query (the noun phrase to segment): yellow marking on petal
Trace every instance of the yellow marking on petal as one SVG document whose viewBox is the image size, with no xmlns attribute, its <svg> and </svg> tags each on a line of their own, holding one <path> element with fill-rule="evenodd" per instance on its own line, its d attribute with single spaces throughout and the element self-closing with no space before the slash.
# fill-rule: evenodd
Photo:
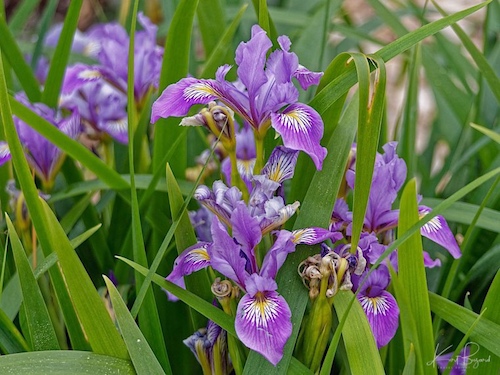
<svg viewBox="0 0 500 375">
<path fill-rule="evenodd" d="M 258 327 L 267 327 L 269 321 L 274 321 L 278 313 L 278 303 L 273 299 L 268 299 L 263 292 L 257 292 L 252 300 L 243 307 L 243 312 L 247 319 L 253 326 Z"/>
<path fill-rule="evenodd" d="M 79 79 L 88 80 L 92 80 L 97 79 L 102 77 L 102 75 L 100 71 L 96 70 L 85 70 L 78 73 L 78 77 Z"/>
<path fill-rule="evenodd" d="M 312 125 L 309 118 L 308 114 L 304 111 L 300 109 L 296 109 L 287 113 L 282 116 L 283 124 L 290 129 L 294 130 L 292 131 L 303 133 L 308 132 Z"/>
<path fill-rule="evenodd" d="M 212 87 L 205 83 L 201 82 L 202 83 L 197 83 L 187 87 L 184 91 L 184 95 L 186 98 L 195 100 L 207 98 L 205 97 L 210 96 L 219 96 L 218 94 Z"/>
<path fill-rule="evenodd" d="M 190 251 L 188 256 L 187 257 L 190 261 L 194 263 L 199 262 L 209 261 L 210 257 L 206 249 L 204 248 L 198 248 Z"/>
<path fill-rule="evenodd" d="M 301 229 L 293 231 L 293 235 L 292 242 L 296 243 L 301 242 L 309 242 L 315 239 L 315 233 L 313 229 L 309 228 L 303 228 L 305 229 Z"/>
<path fill-rule="evenodd" d="M 424 225 L 422 227 L 425 231 L 437 233 L 438 232 L 442 229 L 442 225 L 440 221 L 437 216 L 435 216 L 428 222 Z M 424 211 L 419 214 L 419 219 L 421 219 L 427 215 L 430 211 Z"/>
<path fill-rule="evenodd" d="M 382 297 L 384 296 L 373 297 L 361 296 L 360 301 L 363 308 L 366 312 L 371 314 L 376 315 L 380 314 L 385 316 L 389 309 L 389 305 L 386 298 Z"/>
</svg>

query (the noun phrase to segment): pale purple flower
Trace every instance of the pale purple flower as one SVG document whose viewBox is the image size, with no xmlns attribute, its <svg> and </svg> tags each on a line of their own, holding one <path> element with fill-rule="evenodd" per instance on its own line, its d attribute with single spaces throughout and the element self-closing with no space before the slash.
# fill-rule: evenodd
<svg viewBox="0 0 500 375">
<path fill-rule="evenodd" d="M 88 83 L 80 85 L 77 89 L 72 91 L 68 94 L 61 97 L 61 106 L 77 108 L 80 115 L 86 133 L 90 139 L 101 139 L 107 134 L 121 143 L 128 144 L 128 121 L 126 109 L 127 102 L 127 98 L 125 94 L 108 83 L 99 79 L 93 80 L 89 79 Z M 66 74 L 73 74 L 80 66 L 76 65 L 68 70 Z"/>
<path fill-rule="evenodd" d="M 125 29 L 119 23 L 107 23 L 94 26 L 83 36 L 85 45 L 90 51 L 91 55 L 97 59 L 100 65 L 89 65 L 79 64 L 70 68 L 65 77 L 63 88 L 63 93 L 69 93 L 90 81 L 99 81 L 103 80 L 126 93 L 126 86 L 128 74 L 128 59 L 123 57 L 128 57 L 129 37 Z M 151 88 L 156 88 L 158 84 L 163 54 L 163 48 L 156 44 L 157 27 L 143 14 L 139 12 L 138 19 L 143 29 L 136 32 L 134 47 L 134 95 L 136 102 L 140 103 Z"/>
<path fill-rule="evenodd" d="M 16 116 L 13 116 L 14 123 L 21 143 L 25 151 L 26 159 L 37 175 L 42 180 L 44 184 L 52 184 L 56 174 L 61 166 L 64 155 L 60 149 L 34 130 L 27 124 Z M 24 105 L 49 122 L 62 132 L 71 138 L 76 139 L 81 132 L 80 121 L 80 117 L 76 109 L 67 117 L 62 117 L 60 113 L 48 107 L 42 103 L 30 103 L 27 99 L 24 94 L 18 94 L 15 98 Z M 10 150 L 5 142 L 0 142 L 0 165 L 10 159 Z"/>
<path fill-rule="evenodd" d="M 383 146 L 385 153 L 376 155 L 372 183 L 365 217 L 363 230 L 368 233 L 373 232 L 380 237 L 390 236 L 388 240 L 383 238 L 387 244 L 392 241 L 391 233 L 398 224 L 399 210 L 391 208 L 406 178 L 407 169 L 404 160 L 398 157 L 395 151 L 397 146 L 397 142 L 390 142 Z M 455 259 L 461 256 L 460 249 L 445 219 L 438 214 L 421 228 L 421 234 L 445 248 Z M 346 227 L 349 235 L 351 214 L 346 213 L 346 206 L 343 202 L 335 205 L 332 217 L 332 228 Z M 355 162 L 346 173 L 346 179 L 350 188 L 354 190 L 355 174 Z M 419 214 L 421 218 L 432 210 L 425 206 L 419 206 Z M 436 266 L 439 261 L 432 261 L 427 253 L 425 257 L 427 266 Z"/>
<path fill-rule="evenodd" d="M 275 50 L 267 57 L 272 44 L 265 31 L 256 24 L 252 28 L 252 36 L 249 41 L 240 43 L 236 51 L 235 61 L 238 66 L 237 72 L 239 79 L 238 85 L 227 81 L 225 77 L 231 67 L 227 65 L 222 66 L 217 70 L 215 79 L 197 79 L 192 77 L 184 78 L 178 82 L 167 87 L 154 104 L 152 110 L 152 122 L 156 122 L 160 117 L 185 116 L 193 104 L 207 104 L 217 99 L 234 111 L 256 131 L 264 135 L 270 125 L 280 134 L 286 147 L 306 152 L 313 160 L 317 169 L 321 169 L 327 150 L 319 145 L 323 134 L 323 120 L 313 108 L 298 102 L 299 93 L 291 79 L 295 77 L 304 90 L 313 84 L 318 84 L 322 73 L 311 72 L 299 64 L 297 55 L 289 51 L 291 42 L 287 36 L 281 36 L 277 39 L 281 49 Z"/>
</svg>

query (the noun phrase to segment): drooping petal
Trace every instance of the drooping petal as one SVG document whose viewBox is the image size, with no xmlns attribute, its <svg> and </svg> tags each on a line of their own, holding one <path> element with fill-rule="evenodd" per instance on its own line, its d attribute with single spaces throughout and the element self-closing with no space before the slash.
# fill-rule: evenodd
<svg viewBox="0 0 500 375">
<path fill-rule="evenodd" d="M 198 242 L 198 243 L 184 250 L 175 260 L 172 272 L 165 279 L 183 288 L 185 287 L 184 278 L 183 277 L 207 267 L 210 265 L 210 258 L 208 250 L 211 245 L 209 242 Z M 169 300 L 174 301 L 179 299 L 169 292 L 167 292 Z"/>
<path fill-rule="evenodd" d="M 421 228 L 421 234 L 445 248 L 452 256 L 456 259 L 461 257 L 461 252 L 459 247 L 444 217 L 437 215 L 428 222 L 423 226 Z M 428 207 L 424 206 L 419 206 L 419 215 L 421 218 L 428 214 L 432 210 Z"/>
<path fill-rule="evenodd" d="M 305 152 L 311 157 L 315 164 L 317 169 L 321 170 L 323 161 L 326 156 L 327 150 L 319 144 L 323 134 L 323 121 L 317 112 L 312 108 L 306 105 L 300 103 L 296 103 L 289 106 L 281 113 L 271 113 L 271 119 L 272 125 L 281 136 L 286 147 L 297 150 L 301 150 Z"/>
<path fill-rule="evenodd" d="M 428 253 L 424 251 L 423 253 L 424 261 L 424 266 L 428 268 L 432 268 L 441 266 L 441 261 L 438 259 L 433 260 Z"/>
<path fill-rule="evenodd" d="M 103 122 L 99 124 L 100 129 L 108 134 L 119 142 L 123 144 L 128 144 L 128 119 L 125 117 L 122 118 L 113 120 L 108 120 Z"/>
<path fill-rule="evenodd" d="M 156 122 L 160 117 L 165 118 L 172 116 L 181 117 L 187 114 L 192 105 L 199 104 L 206 104 L 217 99 L 221 96 L 219 92 L 219 84 L 216 80 L 198 79 L 191 77 L 187 77 L 174 84 L 169 85 L 162 93 L 158 99 L 153 103 L 152 108 L 151 123 Z"/>
<path fill-rule="evenodd" d="M 309 70 L 303 66 L 299 64 L 298 68 L 293 74 L 299 83 L 302 89 L 307 90 L 308 87 L 312 85 L 318 85 L 320 80 L 323 75 L 323 72 L 313 72 Z"/>
<path fill-rule="evenodd" d="M 284 298 L 275 291 L 275 283 L 274 280 L 266 279 L 274 284 L 271 288 L 261 288 L 266 286 L 264 282 L 260 282 L 263 278 L 253 273 L 248 279 L 247 284 L 249 289 L 259 289 L 254 293 L 249 293 L 243 296 L 238 305 L 235 323 L 235 328 L 239 339 L 249 348 L 260 353 L 270 362 L 275 365 L 280 361 L 283 355 L 283 349 L 286 342 L 290 336 L 292 331 L 292 325 L 290 321 L 291 315 L 290 309 Z"/>
<path fill-rule="evenodd" d="M 11 155 L 9 147 L 6 141 L 0 141 L 0 166 L 4 164 L 9 160 L 11 159 Z"/>
<path fill-rule="evenodd" d="M 91 82 L 96 82 L 108 79 L 118 84 L 116 85 L 123 90 L 126 88 L 125 83 L 115 77 L 115 75 L 106 68 L 102 66 L 90 66 L 79 63 L 68 68 L 65 74 L 62 90 L 63 95 L 78 89 L 84 85 Z"/>
<path fill-rule="evenodd" d="M 260 225 L 263 234 L 271 231 L 278 228 L 286 222 L 296 211 L 300 205 L 300 202 L 297 201 L 292 204 L 284 205 L 282 197 L 275 197 L 265 202 L 264 206 L 265 210 L 265 214 L 263 219 L 261 220 Z"/>
<path fill-rule="evenodd" d="M 317 244 L 330 239 L 335 242 L 343 238 L 342 233 L 336 232 L 332 232 L 326 229 L 318 227 L 311 227 L 309 228 L 299 229 L 293 231 L 293 239 L 292 239 L 295 244 L 303 244 L 312 245 Z"/>
<path fill-rule="evenodd" d="M 212 231 L 213 244 L 209 249 L 209 254 L 212 268 L 216 270 L 225 276 L 234 281 L 242 288 L 245 289 L 245 279 L 248 275 L 246 271 L 246 258 L 241 256 L 241 247 L 235 243 L 232 237 L 228 234 L 226 230 L 216 217 L 214 218 L 211 229 Z"/>
<path fill-rule="evenodd" d="M 365 294 L 360 293 L 357 297 L 366 315 L 376 341 L 378 348 L 380 348 L 388 344 L 389 342 L 394 336 L 398 327 L 399 308 L 395 299 L 389 292 L 383 290 L 378 295 L 371 297 Z"/>
<path fill-rule="evenodd" d="M 294 174 L 295 166 L 297 161 L 298 155 L 298 151 L 289 149 L 283 146 L 279 146 L 274 149 L 269 158 L 266 164 L 262 170 L 262 174 L 267 176 L 269 179 L 279 183 L 283 183 L 284 181 L 292 178 Z"/>
</svg>

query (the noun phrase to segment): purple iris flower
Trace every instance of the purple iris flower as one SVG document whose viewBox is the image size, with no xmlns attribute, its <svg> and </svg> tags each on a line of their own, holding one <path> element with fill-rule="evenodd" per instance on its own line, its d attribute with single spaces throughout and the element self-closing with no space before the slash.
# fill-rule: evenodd
<svg viewBox="0 0 500 375">
<path fill-rule="evenodd" d="M 128 121 L 126 109 L 127 102 L 127 98 L 125 94 L 108 83 L 100 80 L 93 82 L 89 82 L 61 98 L 61 106 L 77 108 L 79 113 L 87 135 L 91 139 L 101 139 L 107 135 L 124 144 L 128 143 Z M 71 69 L 67 72 L 71 72 L 72 68 Z"/>
<path fill-rule="evenodd" d="M 200 242 L 184 251 L 175 261 L 173 271 L 166 279 L 184 287 L 183 277 L 193 272 L 210 266 L 235 283 L 246 293 L 239 301 L 235 321 L 235 326 L 239 339 L 248 347 L 260 353 L 275 365 L 281 359 L 284 346 L 292 330 L 290 319 L 291 313 L 287 303 L 277 292 L 277 285 L 274 279 L 289 253 L 293 252 L 298 243 L 318 243 L 331 236 L 331 232 L 318 228 L 310 228 L 293 232 L 283 230 L 276 232 L 276 240 L 265 256 L 259 267 L 254 250 L 263 237 L 258 217 L 252 216 L 243 200 L 234 204 L 230 220 L 233 235 L 229 235 L 224 225 L 215 216 L 211 226 L 212 242 Z"/>
<path fill-rule="evenodd" d="M 449 373 L 451 375 L 465 375 L 469 364 L 470 349 L 469 345 L 464 348 L 460 352 L 455 359 L 450 364 L 450 360 L 453 356 L 453 352 L 438 355 L 435 360 L 442 374 L 451 366 L 453 367 Z"/>
<path fill-rule="evenodd" d="M 300 203 L 286 204 L 281 196 L 275 195 L 282 182 L 293 175 L 293 168 L 296 158 L 286 149 L 280 147 L 265 168 L 267 174 L 252 176 L 252 188 L 248 203 L 242 199 L 242 193 L 237 187 L 229 187 L 220 181 L 214 182 L 212 190 L 202 184 L 195 193 L 195 197 L 200 203 L 214 214 L 211 224 L 211 240 L 199 242 L 183 251 L 175 261 L 173 269 L 166 279 L 184 288 L 184 276 L 209 266 L 232 281 L 245 293 L 239 301 L 235 319 L 235 326 L 238 337 L 246 346 L 260 353 L 276 366 L 283 354 L 283 348 L 292 330 L 290 319 L 290 310 L 285 300 L 278 294 L 275 276 L 289 253 L 295 251 L 296 244 L 317 244 L 335 236 L 331 231 L 321 228 L 305 228 L 291 232 L 279 229 L 298 208 Z M 267 232 L 273 234 L 274 242 L 260 262 L 255 252 L 263 237 Z M 174 296 L 167 294 L 171 300 L 176 300 Z M 273 175 L 277 181 L 270 179 Z"/>
<path fill-rule="evenodd" d="M 357 297 L 366 315 L 376 341 L 378 348 L 385 346 L 394 336 L 398 328 L 399 308 L 395 299 L 386 289 L 390 281 L 389 271 L 385 265 L 381 265 L 369 275 L 359 288 L 359 282 L 365 279 L 368 270 L 360 276 L 353 275 L 354 290 L 360 289 Z"/>
<path fill-rule="evenodd" d="M 227 341 L 227 332 L 217 325 L 213 321 L 209 320 L 206 328 L 202 328 L 186 339 L 183 342 L 192 352 L 202 367 L 204 374 L 224 374 L 229 373 L 231 367 L 228 354 Z"/>
<path fill-rule="evenodd" d="M 15 116 L 12 117 L 21 142 L 24 148 L 26 157 L 28 162 L 42 182 L 46 188 L 50 189 L 54 181 L 55 176 L 62 164 L 64 155 L 60 149 L 34 130 L 27 124 Z M 62 117 L 60 112 L 54 110 L 42 103 L 30 103 L 24 94 L 17 94 L 16 99 L 24 105 L 55 126 L 62 132 L 71 138 L 76 139 L 81 132 L 80 121 L 80 117 L 76 109 L 67 117 Z M 10 159 L 10 153 L 8 146 L 5 142 L 0 142 L 0 165 Z"/>
<path fill-rule="evenodd" d="M 101 65 L 90 65 L 78 64 L 70 68 L 66 75 L 62 93 L 68 93 L 91 81 L 104 80 L 126 93 L 126 85 L 128 74 L 128 61 L 123 57 L 128 55 L 129 37 L 125 29 L 119 23 L 107 23 L 94 26 L 85 34 L 86 47 L 90 46 L 91 53 Z M 157 27 L 143 14 L 139 12 L 138 19 L 143 28 L 135 33 L 134 56 L 134 95 L 136 102 L 140 103 L 151 88 L 156 88 L 160 73 L 163 54 L 163 48 L 156 44 Z"/>
<path fill-rule="evenodd" d="M 194 104 L 205 104 L 218 99 L 230 108 L 252 127 L 261 138 L 271 126 L 280 134 L 286 147 L 306 152 L 313 160 L 317 169 L 321 169 L 327 150 L 319 145 L 323 134 L 323 121 L 317 112 L 309 106 L 298 102 L 299 92 L 292 82 L 292 78 L 296 78 L 303 89 L 307 89 L 311 85 L 319 83 L 322 73 L 311 72 L 299 64 L 297 55 L 289 51 L 291 43 L 287 36 L 281 36 L 277 39 L 281 49 L 275 50 L 267 57 L 268 52 L 272 46 L 272 42 L 261 27 L 255 24 L 252 28 L 252 35 L 250 41 L 240 43 L 236 51 L 235 61 L 238 66 L 237 72 L 240 82 L 236 84 L 226 81 L 225 76 L 231 67 L 227 64 L 218 68 L 215 79 L 197 79 L 192 77 L 184 78 L 178 82 L 167 87 L 152 106 L 152 122 L 156 122 L 160 117 L 185 116 Z"/>
<path fill-rule="evenodd" d="M 375 162 L 373 178 L 364 223 L 364 232 L 373 232 L 380 237 L 389 236 L 389 240 L 384 243 L 392 242 L 392 230 L 398 225 L 399 210 L 393 210 L 392 206 L 406 178 L 407 169 L 406 164 L 396 153 L 397 142 L 390 142 L 383 146 L 384 154 L 377 154 Z M 421 234 L 426 237 L 444 247 L 455 259 L 461 257 L 461 251 L 444 217 L 437 215 L 421 228 Z M 345 216 L 345 205 L 339 205 L 340 210 L 332 213 L 332 226 L 336 227 L 341 223 L 345 225 L 346 221 L 340 221 L 339 217 Z M 346 179 L 350 188 L 354 189 L 355 175 L 355 162 L 346 173 Z M 425 206 L 419 206 L 420 218 L 429 213 L 431 209 Z M 437 264 L 427 255 L 425 260 L 429 266 Z"/>
</svg>

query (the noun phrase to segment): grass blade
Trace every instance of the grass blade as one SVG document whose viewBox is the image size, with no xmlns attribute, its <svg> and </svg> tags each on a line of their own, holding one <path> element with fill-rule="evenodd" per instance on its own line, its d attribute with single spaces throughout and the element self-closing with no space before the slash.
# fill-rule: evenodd
<svg viewBox="0 0 500 375">
<path fill-rule="evenodd" d="M 419 360 L 417 363 L 417 373 L 433 374 L 437 371 L 430 366 L 425 365 L 434 359 L 434 343 L 432 326 L 428 296 L 427 291 L 427 281 L 424 266 L 422 242 L 421 236 L 419 232 L 415 232 L 410 238 L 398 247 L 398 256 L 399 278 L 407 297 L 414 319 L 416 332 L 413 332 L 413 336 L 418 337 L 418 346 L 414 347 Z M 398 229 L 399 234 L 405 233 L 410 228 L 418 221 L 418 216 L 416 182 L 414 178 L 408 182 L 403 191 L 401 199 Z"/>
<path fill-rule="evenodd" d="M 30 101 L 35 102 L 40 101 L 41 93 L 38 82 L 29 66 L 26 62 L 12 34 L 7 25 L 4 17 L 0 14 L 0 35 L 2 36 L 0 39 L 0 48 L 14 71 L 19 81 Z"/>
<path fill-rule="evenodd" d="M 56 334 L 41 292 L 38 286 L 34 275 L 20 240 L 8 215 L 5 215 L 8 230 L 17 270 L 19 275 L 26 315 L 26 323 L 34 351 L 47 350 L 55 350 L 60 349 Z"/>
<path fill-rule="evenodd" d="M 144 336 L 131 315 L 120 295 L 120 294 L 109 278 L 103 276 L 112 302 L 113 308 L 116 314 L 116 319 L 127 348 L 134 367 L 138 374 L 160 374 L 165 372 L 147 342 Z M 171 369 L 167 368 L 166 374 L 172 374 Z"/>
<path fill-rule="evenodd" d="M 70 3 L 56 48 L 53 55 L 58 57 L 51 60 L 46 82 L 50 84 L 46 84 L 42 96 L 41 101 L 50 107 L 55 108 L 57 107 L 60 91 L 61 88 L 73 41 L 74 34 L 77 28 L 80 10 L 84 0 L 73 0 Z"/>
<path fill-rule="evenodd" d="M 89 352 L 71 350 L 73 351 L 41 351 L 37 352 L 21 353 L 0 357 L 0 373 L 7 374 L 40 375 L 38 374 L 68 374 L 77 375 L 100 374 L 116 374 L 131 375 L 136 374 L 130 361 L 122 359 L 97 354 Z"/>
</svg>

